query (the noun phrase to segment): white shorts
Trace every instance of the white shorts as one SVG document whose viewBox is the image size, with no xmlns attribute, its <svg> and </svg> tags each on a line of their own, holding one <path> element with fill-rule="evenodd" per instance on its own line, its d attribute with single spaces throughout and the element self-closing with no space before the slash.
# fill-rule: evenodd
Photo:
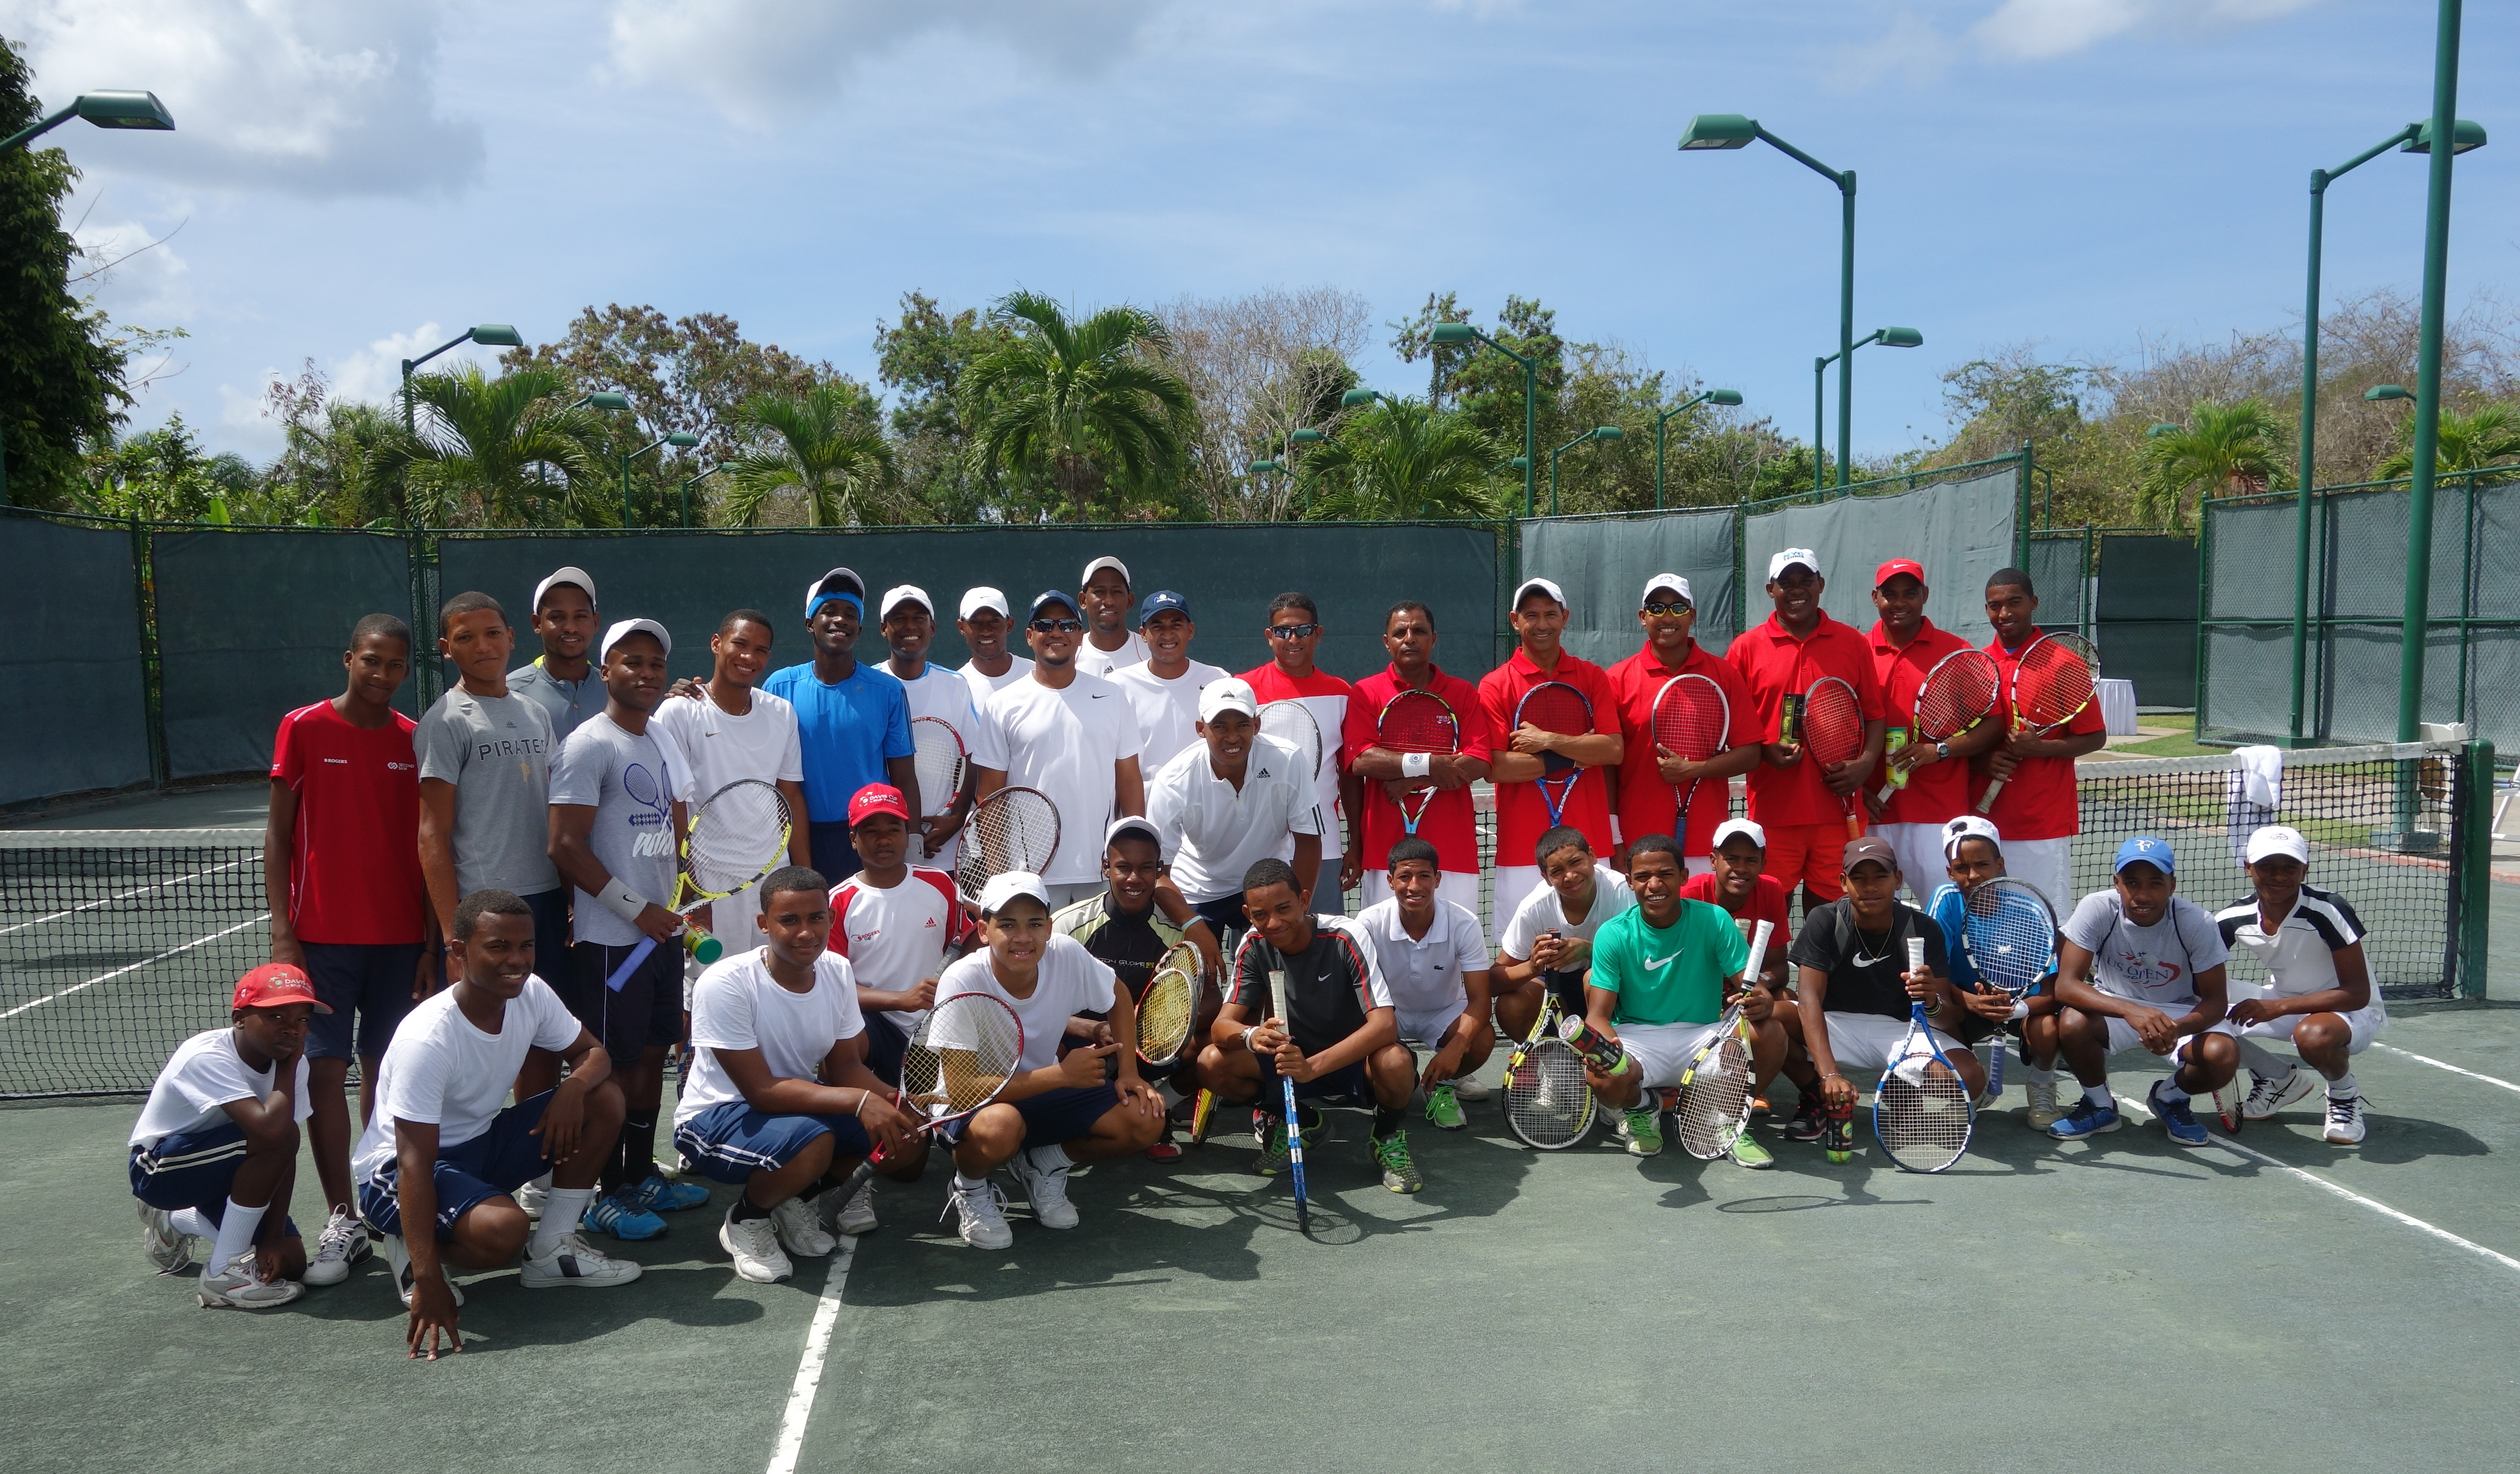
<svg viewBox="0 0 2520 1474">
<path fill-rule="evenodd" d="M 1466 994 L 1462 1001 L 1450 1006 L 1422 1009 L 1395 1007 L 1395 1017 L 1399 1036 L 1404 1042 L 1414 1041 L 1430 1049 L 1438 1047 L 1444 1035 L 1466 1010 Z"/>
<path fill-rule="evenodd" d="M 2272 1040 L 2290 1040 L 2299 1024 L 2311 1015 L 2289 1014 L 2276 1018 L 2244 1026 L 2217 1025 L 2226 1032 L 2233 1032 L 2245 1043 L 2261 1043 Z M 2367 1005 L 2363 1008 L 2341 1014 L 2350 1028 L 2349 1055 L 2359 1054 L 2368 1049 L 2386 1022 L 2385 1014 L 2376 1007 Z"/>
<path fill-rule="evenodd" d="M 1440 871 L 1438 880 L 1437 898 L 1457 904 L 1475 916 L 1479 915 L 1480 877 L 1474 872 Z M 1371 906 L 1391 898 L 1387 871 L 1368 871 L 1361 878 L 1362 905 Z"/>
<path fill-rule="evenodd" d="M 1715 1034 L 1720 1025 L 1680 1022 L 1658 1025 L 1635 1023 L 1618 1025 L 1619 1038 L 1627 1052 L 1644 1071 L 1642 1088 L 1651 1090 L 1677 1087 L 1689 1062 Z"/>
<path fill-rule="evenodd" d="M 1915 906 L 1921 910 L 1936 888 L 1947 879 L 1947 867 L 1941 848 L 1943 826 L 1939 824 L 1904 823 L 1876 825 L 1869 831 L 1891 844 Z"/>
<path fill-rule="evenodd" d="M 2123 1018 L 2109 1016 L 2106 1020 L 2108 1027 L 2108 1053 L 2113 1054 L 2134 1051 L 2151 1055 L 2151 1051 L 2136 1029 Z M 2231 1035 L 2235 1030 L 2227 1022 L 2217 1022 L 2202 1033 Z M 2170 1057 L 2177 1057 L 2196 1035 L 2180 1037 Z"/>
<path fill-rule="evenodd" d="M 2072 879 L 2072 837 L 2035 840 L 2005 839 L 2002 845 L 2005 874 L 2031 884 L 2047 898 L 2058 918 L 2070 916 L 2080 899 Z"/>
<path fill-rule="evenodd" d="M 1845 1069 L 1886 1070 L 1891 1066 L 1910 1028 L 1910 1021 L 1877 1014 L 1831 1011 L 1825 1011 L 1830 1050 L 1842 1073 Z M 1937 1029 L 1929 1031 L 1947 1057 L 1957 1058 L 1965 1049 L 1959 1040 Z"/>
<path fill-rule="evenodd" d="M 1544 882 L 1542 872 L 1537 866 L 1500 866 L 1493 871 L 1493 912 L 1487 919 L 1492 934 L 1501 937 L 1507 924 L 1514 916 L 1523 900 Z"/>
</svg>

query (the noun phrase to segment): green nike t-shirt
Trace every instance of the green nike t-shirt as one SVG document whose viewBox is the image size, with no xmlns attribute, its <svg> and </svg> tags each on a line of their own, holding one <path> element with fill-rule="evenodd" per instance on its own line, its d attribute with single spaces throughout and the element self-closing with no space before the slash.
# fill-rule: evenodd
<svg viewBox="0 0 2520 1474">
<path fill-rule="evenodd" d="M 1730 915 L 1715 905 L 1683 899 L 1679 916 L 1669 928 L 1648 924 L 1642 904 L 1618 915 L 1600 928 L 1593 940 L 1594 960 L 1588 985 L 1619 995 L 1613 1024 L 1713 1023 L 1722 1013 L 1725 982 L 1741 971 L 1747 960 L 1747 944 Z"/>
</svg>

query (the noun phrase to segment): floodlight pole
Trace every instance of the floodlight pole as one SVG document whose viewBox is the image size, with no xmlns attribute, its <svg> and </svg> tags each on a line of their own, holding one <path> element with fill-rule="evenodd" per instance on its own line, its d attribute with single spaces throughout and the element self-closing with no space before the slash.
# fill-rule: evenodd
<svg viewBox="0 0 2520 1474">
<path fill-rule="evenodd" d="M 2413 741 L 2419 737 L 2429 602 L 2431 541 L 2441 401 L 2441 362 L 2453 158 L 2456 153 L 2455 112 L 2461 0 L 2439 0 L 2428 178 L 2425 243 L 2410 495 L 2397 735 L 2399 741 Z"/>
<path fill-rule="evenodd" d="M 1525 517 L 1534 516 L 1536 506 L 1536 412 L 1538 357 L 1521 354 L 1508 348 L 1470 324 L 1458 322 L 1435 324 L 1428 335 L 1431 343 L 1458 343 L 1469 340 L 1481 342 L 1518 363 L 1523 370 L 1525 392 L 1525 450 L 1522 458 L 1525 486 Z"/>
<path fill-rule="evenodd" d="M 1669 420 L 1702 403 L 1711 401 L 1723 405 L 1738 405 L 1741 397 L 1736 390 L 1713 389 L 1702 393 L 1670 410 L 1659 412 L 1655 424 L 1655 510 L 1662 510 L 1665 504 L 1665 430 Z"/>
<path fill-rule="evenodd" d="M 491 346 L 521 346 L 521 338 L 513 327 L 505 324 L 479 324 L 425 354 L 401 360 L 401 392 L 407 432 L 413 431 L 416 425 L 410 380 L 416 368 L 453 348 L 468 342 L 478 342 Z"/>
</svg>

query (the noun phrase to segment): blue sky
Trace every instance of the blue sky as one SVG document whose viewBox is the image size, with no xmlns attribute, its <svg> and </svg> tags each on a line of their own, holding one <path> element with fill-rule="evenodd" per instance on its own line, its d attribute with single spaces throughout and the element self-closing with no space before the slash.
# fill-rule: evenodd
<svg viewBox="0 0 2520 1474">
<path fill-rule="evenodd" d="M 2022 341 L 2059 359 L 2130 359 L 2145 343 L 2281 328 L 2299 312 L 2307 177 L 2429 111 L 2433 7 L 2418 0 L 1774 0 L 1753 4 L 1366 0 L 1240 6 L 1174 0 L 544 0 L 535 4 L 275 0 L 0 0 L 0 29 L 28 48 L 48 104 L 89 87 L 153 87 L 179 119 L 177 135 L 112 135 L 74 123 L 55 135 L 88 175 L 72 214 L 108 249 L 175 235 L 113 271 L 99 299 L 121 320 L 190 333 L 133 416 L 144 426 L 178 409 L 215 447 L 267 457 L 279 434 L 256 411 L 265 380 L 311 359 L 352 392 L 382 394 L 406 346 L 495 320 L 546 340 L 590 302 L 731 313 L 748 334 L 872 379 L 872 329 L 911 288 L 968 306 L 1020 285 L 1087 306 L 1329 283 L 1364 294 L 1380 324 L 1450 289 L 1486 318 L 1509 290 L 1545 300 L 1570 338 L 1616 340 L 1654 365 L 1735 386 L 1794 434 L 1808 433 L 1811 355 L 1834 347 L 1837 201 L 1829 185 L 1775 150 L 1680 156 L 1675 140 L 1694 112 L 1743 112 L 1861 181 L 1856 327 L 1915 326 L 1925 348 L 1866 350 L 1857 363 L 1857 449 L 1884 453 L 1943 434 L 1941 372 Z M 2510 295 L 2520 260 L 2520 121 L 2499 111 L 2520 58 L 2520 6 L 2468 5 L 2461 105 L 2499 144 L 2459 159 L 2451 300 Z M 2421 160 L 2389 155 L 2334 188 L 2328 213 L 2328 300 L 2420 278 Z M 1368 381 L 1422 392 L 1375 331 Z"/>
</svg>

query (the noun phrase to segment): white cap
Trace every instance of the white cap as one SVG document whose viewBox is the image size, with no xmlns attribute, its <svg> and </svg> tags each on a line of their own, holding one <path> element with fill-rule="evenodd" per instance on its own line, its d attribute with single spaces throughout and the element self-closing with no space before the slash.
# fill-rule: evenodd
<svg viewBox="0 0 2520 1474">
<path fill-rule="evenodd" d="M 878 622 L 887 617 L 896 605 L 906 602 L 917 603 L 933 617 L 934 605 L 924 590 L 913 585 L 904 584 L 892 588 L 883 595 L 878 606 Z"/>
<path fill-rule="evenodd" d="M 538 611 L 545 596 L 552 588 L 562 585 L 571 585 L 581 588 L 586 594 L 591 603 L 600 603 L 593 580 L 583 569 L 572 565 L 561 567 L 538 583 L 533 592 L 531 610 Z"/>
<path fill-rule="evenodd" d="M 990 586 L 976 586 L 967 590 L 960 604 L 960 617 L 966 621 L 983 609 L 995 610 L 1003 617 L 1011 617 L 1011 610 L 1006 596 L 997 588 Z"/>
<path fill-rule="evenodd" d="M 1051 905 L 1044 882 L 1038 873 L 1024 871 L 1010 871 L 990 878 L 982 890 L 978 909 L 982 915 L 993 915 L 1015 898 L 1028 895 L 1047 908 Z"/>
<path fill-rule="evenodd" d="M 1755 822 L 1745 819 L 1729 819 L 1718 826 L 1713 836 L 1711 850 L 1720 850 L 1729 839 L 1736 836 L 1747 837 L 1764 851 L 1767 845 L 1764 829 Z"/>
<path fill-rule="evenodd" d="M 1649 600 L 1656 590 L 1668 589 L 1678 593 L 1684 602 L 1694 604 L 1693 593 L 1689 580 L 1684 576 L 1667 572 L 1654 575 L 1645 583 L 1641 599 L 1641 603 Z"/>
<path fill-rule="evenodd" d="M 1096 572 L 1105 568 L 1120 572 L 1125 585 L 1134 583 L 1127 567 L 1118 558 L 1103 556 L 1094 559 L 1086 565 L 1079 581 L 1080 588 L 1091 582 Z"/>
<path fill-rule="evenodd" d="M 1801 548 L 1786 548 L 1773 556 L 1768 564 L 1767 581 L 1774 582 L 1788 568 L 1798 563 L 1809 568 L 1816 574 L 1822 572 L 1813 550 Z"/>
<path fill-rule="evenodd" d="M 1560 588 L 1555 582 L 1544 577 L 1534 577 L 1523 580 L 1516 588 L 1508 604 L 1508 610 L 1518 610 L 1521 603 L 1527 594 L 1536 590 L 1544 593 L 1563 607 L 1567 605 L 1567 602 Z"/>
<path fill-rule="evenodd" d="M 1159 851 L 1161 847 L 1161 834 L 1151 821 L 1144 817 L 1124 815 L 1114 820 L 1106 828 L 1105 848 L 1126 834 L 1136 834 L 1157 844 Z"/>
<path fill-rule="evenodd" d="M 633 618 L 614 623 L 607 629 L 598 650 L 597 663 L 601 665 L 607 661 L 611 650 L 621 640 L 634 633 L 647 633 L 657 639 L 665 654 L 670 656 L 672 646 L 670 635 L 663 625 L 654 620 L 646 618 Z"/>
<path fill-rule="evenodd" d="M 1942 850 L 1947 860 L 1954 855 L 1958 844 L 1969 838 L 1984 838 L 2001 853 L 2002 839 L 1998 827 L 1987 819 L 1973 814 L 1963 814 L 1947 821 L 1942 827 Z"/>
<path fill-rule="evenodd" d="M 2266 826 L 2255 829 L 2249 837 L 2245 848 L 2246 863 L 2252 866 L 2267 858 L 2279 855 L 2287 856 L 2307 866 L 2310 858 L 2305 837 L 2295 828 L 2283 826 Z"/>
<path fill-rule="evenodd" d="M 1238 711 L 1256 720 L 1258 704 L 1255 693 L 1249 684 L 1236 677 L 1224 677 L 1206 684 L 1199 692 L 1197 706 L 1198 721 L 1206 722 L 1227 711 Z"/>
<path fill-rule="evenodd" d="M 855 597 L 862 617 L 866 589 L 863 579 L 849 567 L 833 567 L 809 584 L 805 599 L 805 614 L 810 619 L 826 594 L 845 592 Z"/>
</svg>

